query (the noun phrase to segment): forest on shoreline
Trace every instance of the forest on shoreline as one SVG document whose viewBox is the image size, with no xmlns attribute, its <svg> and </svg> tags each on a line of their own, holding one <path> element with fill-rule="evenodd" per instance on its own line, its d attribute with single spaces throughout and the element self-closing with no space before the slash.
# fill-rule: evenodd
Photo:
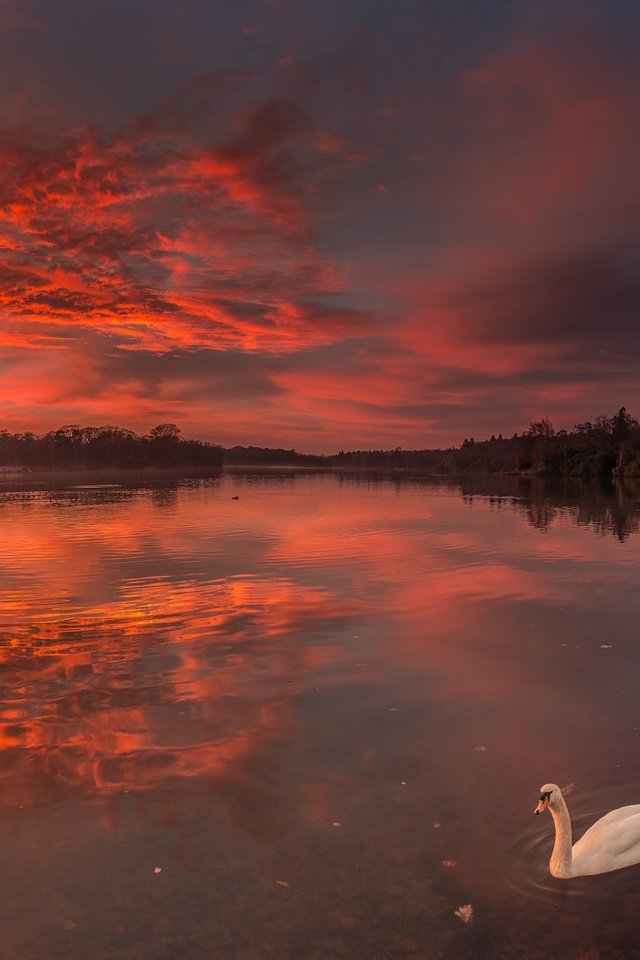
<svg viewBox="0 0 640 960">
<path fill-rule="evenodd" d="M 69 425 L 42 435 L 29 432 L 12 434 L 5 430 L 0 430 L 0 470 L 19 469 L 33 471 L 46 471 L 167 468 L 208 468 L 219 471 L 223 464 L 223 451 L 219 445 L 182 438 L 180 429 L 174 424 L 159 424 L 146 435 L 139 435 L 128 429 L 112 426 L 88 427 Z"/>
<path fill-rule="evenodd" d="M 341 451 L 331 455 L 303 454 L 291 449 L 244 446 L 225 448 L 217 444 L 183 438 L 179 427 L 170 423 L 159 424 L 144 436 L 115 426 L 85 427 L 71 425 L 40 435 L 0 430 L 0 470 L 26 470 L 30 471 L 171 468 L 203 468 L 216 471 L 225 467 L 295 467 L 311 469 L 404 471 L 427 474 L 459 474 L 463 473 L 556 476 L 640 476 L 640 423 L 622 406 L 614 416 L 599 415 L 594 421 L 579 422 L 570 430 L 555 430 L 547 417 L 531 422 L 527 430 L 508 438 L 498 434 L 482 441 L 467 437 L 458 448 L 405 450 L 400 447 L 391 449 Z"/>
</svg>

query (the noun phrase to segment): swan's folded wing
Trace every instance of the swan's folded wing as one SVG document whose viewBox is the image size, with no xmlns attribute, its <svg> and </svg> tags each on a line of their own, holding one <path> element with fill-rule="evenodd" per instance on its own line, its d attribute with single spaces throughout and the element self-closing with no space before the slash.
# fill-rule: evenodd
<svg viewBox="0 0 640 960">
<path fill-rule="evenodd" d="M 584 875 L 603 873 L 640 863 L 640 805 L 632 805 L 612 811 L 593 824 L 575 844 L 572 853 L 573 866 L 577 873 Z"/>
</svg>

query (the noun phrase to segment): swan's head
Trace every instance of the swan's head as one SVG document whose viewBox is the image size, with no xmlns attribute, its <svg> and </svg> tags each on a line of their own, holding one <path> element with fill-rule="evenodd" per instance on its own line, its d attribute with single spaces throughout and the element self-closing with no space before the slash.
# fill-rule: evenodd
<svg viewBox="0 0 640 960">
<path fill-rule="evenodd" d="M 539 797 L 539 801 L 534 811 L 535 814 L 539 814 L 549 807 L 553 808 L 558 806 L 562 795 L 560 788 L 557 784 L 547 783 L 540 788 Z"/>
</svg>

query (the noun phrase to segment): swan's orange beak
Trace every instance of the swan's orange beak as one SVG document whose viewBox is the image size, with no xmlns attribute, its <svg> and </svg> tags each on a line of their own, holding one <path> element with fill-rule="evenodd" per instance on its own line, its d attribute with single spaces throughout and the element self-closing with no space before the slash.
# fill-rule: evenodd
<svg viewBox="0 0 640 960">
<path fill-rule="evenodd" d="M 545 808 L 549 805 L 549 801 L 548 796 L 540 799 L 535 809 L 534 810 L 534 814 L 538 815 L 543 812 Z"/>
</svg>

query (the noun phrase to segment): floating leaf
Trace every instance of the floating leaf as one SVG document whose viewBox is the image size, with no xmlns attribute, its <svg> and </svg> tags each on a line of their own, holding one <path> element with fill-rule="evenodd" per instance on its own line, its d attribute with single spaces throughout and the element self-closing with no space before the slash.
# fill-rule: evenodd
<svg viewBox="0 0 640 960">
<path fill-rule="evenodd" d="M 466 904 L 461 906 L 456 910 L 454 912 L 455 915 L 461 919 L 463 923 L 468 924 L 473 920 L 473 908 L 471 904 Z"/>
</svg>

